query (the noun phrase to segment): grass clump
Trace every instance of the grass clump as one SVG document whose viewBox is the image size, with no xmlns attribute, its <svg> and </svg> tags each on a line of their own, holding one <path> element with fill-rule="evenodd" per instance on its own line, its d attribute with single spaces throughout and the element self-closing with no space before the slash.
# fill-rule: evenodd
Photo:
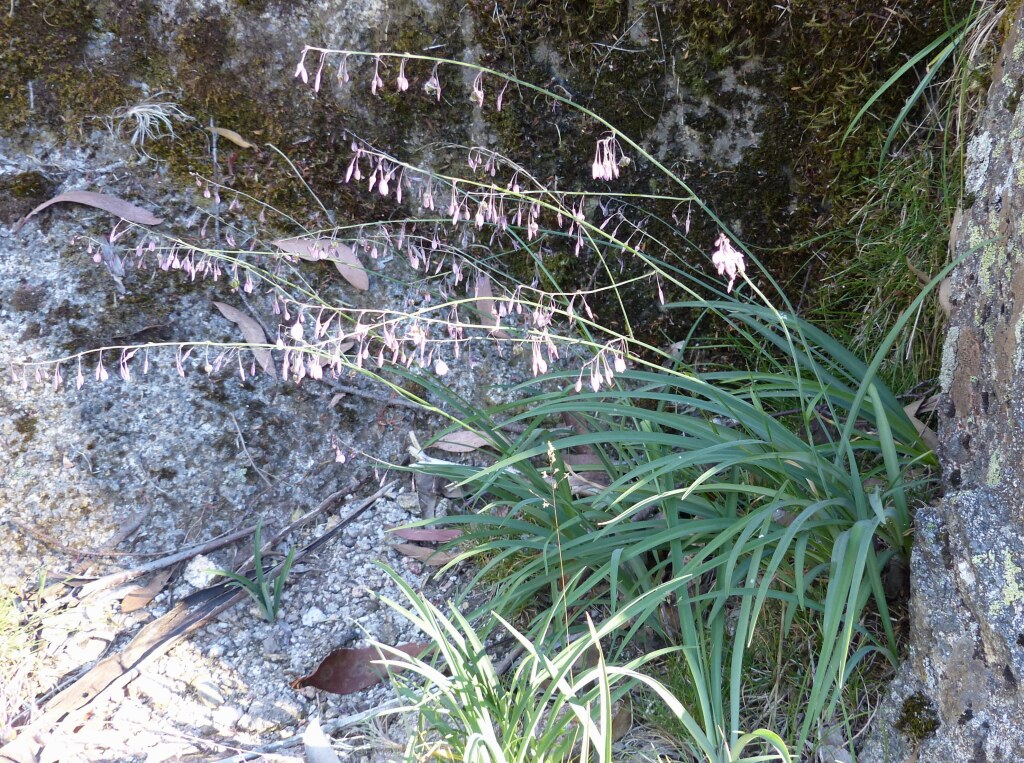
<svg viewBox="0 0 1024 763">
<path fill-rule="evenodd" d="M 465 529 L 472 555 L 485 559 L 480 576 L 501 565 L 504 577 L 487 608 L 512 613 L 535 611 L 540 601 L 559 607 L 567 633 L 581 627 L 571 613 L 605 611 L 613 615 L 629 602 L 647 600 L 619 635 L 618 651 L 642 633 L 679 647 L 694 726 L 684 729 L 690 752 L 708 760 L 728 760 L 747 731 L 751 650 L 766 606 L 780 607 L 780 648 L 792 635 L 794 620 L 813 618 L 820 635 L 810 657 L 814 677 L 787 697 L 804 715 L 788 728 L 786 749 L 796 754 L 814 747 L 819 724 L 836 712 L 848 675 L 873 653 L 896 665 L 899 648 L 881 576 L 887 562 L 909 555 L 912 499 L 926 487 L 913 471 L 934 461 L 899 404 L 877 378 L 878 363 L 863 365 L 822 333 L 795 319 L 736 301 L 714 306 L 764 347 L 790 348 L 790 356 L 772 372 L 731 371 L 700 374 L 688 369 L 626 370 L 606 389 L 571 394 L 575 373 L 552 373 L 523 390 L 527 398 L 505 411 L 477 414 L 462 408 L 459 419 L 498 444 L 502 457 L 487 467 L 429 464 L 420 467 L 474 489 L 483 509 L 447 521 Z M 512 440 L 502 436 L 501 425 L 515 424 L 525 432 Z M 788 410 L 801 411 L 794 422 L 781 420 Z M 532 625 L 526 632 L 538 642 L 544 635 Z M 672 597 L 644 598 L 659 588 Z M 519 560 L 514 570 L 502 563 L 513 556 Z M 598 489 L 580 489 L 580 477 Z"/>
<path fill-rule="evenodd" d="M 587 631 L 567 643 L 560 635 L 554 609 L 547 612 L 540 640 L 529 638 L 496 612 L 475 626 L 455 609 L 449 618 L 405 583 L 397 573 L 387 570 L 411 606 L 384 599 L 387 604 L 419 628 L 432 642 L 439 659 L 432 661 L 412 657 L 400 650 L 379 644 L 388 667 L 405 673 L 395 681 L 406 703 L 403 712 L 417 711 L 418 732 L 411 736 L 405 752 L 408 759 L 450 758 L 454 759 L 526 762 L 577 759 L 613 760 L 612 743 L 629 728 L 628 685 L 638 681 L 657 695 L 674 718 L 687 723 L 687 711 L 659 682 L 641 673 L 639 669 L 672 649 L 652 651 L 617 667 L 606 663 L 601 641 L 623 625 L 631 614 L 629 608 L 599 624 L 587 620 Z M 515 663 L 499 664 L 488 655 L 485 642 L 499 633 L 514 644 Z M 426 694 L 418 681 L 409 681 L 408 674 L 426 681 Z"/>
<path fill-rule="evenodd" d="M 849 186 L 844 198 L 836 200 L 833 227 L 799 247 L 816 253 L 803 277 L 822 272 L 821 283 L 808 305 L 815 320 L 859 354 L 868 354 L 928 281 L 948 262 L 949 238 L 958 210 L 974 203 L 963 192 L 965 136 L 981 100 L 1001 19 L 1005 16 L 1006 3 L 983 0 L 966 5 L 948 23 L 948 28 L 906 61 L 873 93 L 859 99 L 864 102 L 843 134 L 844 145 L 863 132 L 884 136 L 870 152 L 862 152 L 851 173 L 863 179 Z M 895 391 L 921 397 L 929 392 L 920 385 L 937 377 L 945 317 L 940 301 L 932 300 L 921 306 L 907 333 L 899 339 L 881 368 L 882 375 Z M 874 111 L 899 86 L 913 86 L 897 114 L 883 126 Z"/>
<path fill-rule="evenodd" d="M 104 120 L 109 131 L 113 134 L 128 138 L 130 144 L 141 157 L 151 158 L 146 149 L 146 143 L 166 138 L 176 139 L 175 123 L 185 123 L 194 121 L 193 117 L 183 112 L 176 102 L 160 99 L 167 93 L 157 93 L 152 97 L 135 104 L 117 108 Z"/>
<path fill-rule="evenodd" d="M 295 555 L 295 550 L 291 548 L 282 563 L 269 571 L 264 569 L 261 541 L 262 524 L 258 524 L 254 532 L 253 545 L 253 562 L 254 570 L 250 577 L 233 571 L 219 569 L 214 571 L 216 575 L 227 577 L 230 583 L 242 590 L 254 601 L 264 619 L 270 623 L 275 623 L 280 611 L 284 584 L 291 570 Z"/>
<path fill-rule="evenodd" d="M 878 344 L 903 311 L 948 261 L 949 234 L 959 196 L 959 173 L 955 165 L 939 167 L 943 160 L 927 150 L 894 158 L 879 175 L 862 183 L 865 198 L 848 226 L 816 241 L 813 246 L 828 250 L 851 250 L 857 254 L 832 268 L 819 287 L 812 313 L 818 324 L 828 326 L 854 352 L 863 356 Z M 920 306 L 907 332 L 900 336 L 881 368 L 882 376 L 892 388 L 901 392 L 914 391 L 922 381 L 936 379 L 946 316 L 935 299 Z"/>
</svg>

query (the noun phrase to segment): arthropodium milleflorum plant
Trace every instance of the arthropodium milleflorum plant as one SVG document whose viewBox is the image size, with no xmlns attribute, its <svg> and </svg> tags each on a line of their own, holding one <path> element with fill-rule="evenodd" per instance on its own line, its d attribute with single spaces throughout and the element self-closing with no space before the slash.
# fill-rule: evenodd
<svg viewBox="0 0 1024 763">
<path fill-rule="evenodd" d="M 479 431 L 499 448 L 500 459 L 485 468 L 426 462 L 422 466 L 472 487 L 486 510 L 450 520 L 464 525 L 472 554 L 503 575 L 493 606 L 509 618 L 549 603 L 524 629 L 542 654 L 552 615 L 573 635 L 587 626 L 572 613 L 606 610 L 612 618 L 628 608 L 631 616 L 609 634 L 609 665 L 618 661 L 637 634 L 650 631 L 681 647 L 695 697 L 681 729 L 692 748 L 709 761 L 736 760 L 750 740 L 743 713 L 747 648 L 769 598 L 785 608 L 790 621 L 798 609 L 820 613 L 822 638 L 811 686 L 795 701 L 806 709 L 794 727 L 779 730 L 786 743 L 763 748 L 769 758 L 806 754 L 815 744 L 820 727 L 836 713 L 845 676 L 871 651 L 896 662 L 896 640 L 880 579 L 887 560 L 908 552 L 912 502 L 933 460 L 901 405 L 877 378 L 878 367 L 903 319 L 868 365 L 797 316 L 766 270 L 677 176 L 603 118 L 559 95 L 479 66 L 414 55 L 308 49 L 296 74 L 319 88 L 330 58 L 337 58 L 336 78 L 347 82 L 351 57 L 367 57 L 373 65 L 372 93 L 383 87 L 386 64 L 397 65 L 396 88 L 405 93 L 416 76 L 410 65 L 428 66 L 423 88 L 429 98 L 442 98 L 444 65 L 473 71 L 472 101 L 500 109 L 510 88 L 536 91 L 590 117 L 601 131 L 591 166 L 593 179 L 612 183 L 627 165 L 626 152 L 679 187 L 678 196 L 632 197 L 628 208 L 610 193 L 554 192 L 513 161 L 478 147 L 466 150 L 469 177 L 433 173 L 356 141 L 345 181 L 366 183 L 368 192 L 419 205 L 418 216 L 335 228 L 309 237 L 351 244 L 354 253 L 371 260 L 382 252 L 401 254 L 435 298 L 417 308 L 371 310 L 336 304 L 318 294 L 294 258 L 279 254 L 266 269 L 225 234 L 230 250 L 142 240 L 127 260 L 197 275 L 221 276 L 244 294 L 269 289 L 277 324 L 263 349 L 282 352 L 281 375 L 296 381 L 354 370 L 429 368 L 442 377 L 473 335 L 524 344 L 539 380 L 520 389 L 520 401 L 483 413 L 420 373 L 457 425 Z M 641 343 L 634 334 L 621 289 L 642 284 L 663 304 L 664 286 L 685 297 L 663 306 L 696 316 L 713 315 L 750 344 L 755 370 L 701 372 L 685 363 L 687 343 L 670 350 Z M 596 257 L 607 285 L 581 289 L 561 287 L 546 266 L 545 253 L 552 248 Z M 699 254 L 688 238 L 692 212 L 705 215 L 720 232 L 710 262 L 728 284 L 707 277 L 689 261 Z M 589 304 L 602 293 L 619 302 L 624 331 L 601 326 Z M 509 256 L 530 258 L 535 275 L 532 283 L 510 283 L 497 263 Z M 653 217 L 638 223 L 629 212 L 646 201 L 676 204 L 681 221 Z M 224 366 L 239 348 L 206 346 L 208 372 Z M 111 348 L 126 380 L 139 348 Z M 644 271 L 621 279 L 618 266 L 628 259 Z M 870 606 L 879 624 L 869 628 L 863 620 Z M 312 77 L 304 64 L 311 53 L 317 62 Z M 187 357 L 196 346 L 178 352 L 179 371 Z"/>
<path fill-rule="evenodd" d="M 216 575 L 227 577 L 232 584 L 245 591 L 258 607 L 263 618 L 270 623 L 276 622 L 280 609 L 284 584 L 291 570 L 295 555 L 294 548 L 290 550 L 277 571 L 272 573 L 269 579 L 263 564 L 261 537 L 262 523 L 258 523 L 254 533 L 253 563 L 254 571 L 251 577 L 227 570 L 213 570 Z"/>
<path fill-rule="evenodd" d="M 591 224 L 582 197 L 521 185 L 525 176 L 517 166 L 509 182 L 495 184 L 495 161 L 478 150 L 469 163 L 484 170 L 480 180 L 449 178 L 451 224 L 469 220 L 479 230 L 512 231 L 524 251 L 543 233 L 542 214 L 556 216 L 555 229 L 577 249 L 615 250 L 647 263 L 653 290 L 665 282 L 693 297 L 665 307 L 714 313 L 762 354 L 757 370 L 698 372 L 680 362 L 658 365 L 638 358 L 639 344 L 628 331 L 614 338 L 569 296 L 519 287 L 504 302 L 533 312 L 532 351 L 535 372 L 545 373 L 556 358 L 550 331 L 556 317 L 573 319 L 582 339 L 598 351 L 581 371 L 556 371 L 520 389 L 521 396 L 503 409 L 481 412 L 437 386 L 462 426 L 476 430 L 497 446 L 502 456 L 488 467 L 473 467 L 427 461 L 421 467 L 472 487 L 485 510 L 448 520 L 466 527 L 469 555 L 483 559 L 482 577 L 500 569 L 499 593 L 490 605 L 506 613 L 524 612 L 545 599 L 561 607 L 567 629 L 584 627 L 569 613 L 605 609 L 613 613 L 638 598 L 648 603 L 618 644 L 621 649 L 642 626 L 681 646 L 692 684 L 695 725 L 685 727 L 691 744 L 708 760 L 734 760 L 742 738 L 746 650 L 767 600 L 780 601 L 790 622 L 799 608 L 818 611 L 822 622 L 813 683 L 795 701 L 807 708 L 794 727 L 783 731 L 796 754 L 808 753 L 838 708 L 845 677 L 866 655 L 877 651 L 896 664 L 897 645 L 880 576 L 889 559 L 908 555 L 912 504 L 933 459 L 903 408 L 876 375 L 882 359 L 923 293 L 867 365 L 795 314 L 780 291 L 770 300 L 746 271 L 748 261 L 761 271 L 757 280 L 775 286 L 770 277 L 722 226 L 711 262 L 729 280 L 724 293 L 706 281 L 648 228 L 633 227 L 620 211 Z M 683 182 L 604 120 L 580 108 L 609 130 L 598 142 L 592 169 L 594 179 L 615 180 L 624 144 L 680 186 L 680 200 L 709 214 Z M 355 144 L 350 179 L 362 180 L 361 161 L 368 163 L 369 190 L 401 186 L 413 168 Z M 383 86 L 380 71 L 386 60 L 399 59 L 404 80 L 407 60 L 431 60 L 430 93 L 439 91 L 438 61 L 425 57 L 308 49 L 319 57 L 313 84 L 319 86 L 329 56 L 340 56 L 339 79 L 346 80 L 351 55 L 372 55 L 375 90 Z M 486 76 L 531 89 L 527 84 L 475 66 L 474 101 L 483 105 Z M 664 581 L 684 581 L 670 601 L 641 598 Z M 432 210 L 436 177 L 428 177 L 420 204 Z M 544 638 L 547 609 L 526 632 Z M 869 629 L 863 619 L 870 602 L 879 624 Z M 674 241 L 686 240 L 688 220 Z M 297 76 L 311 79 L 302 62 Z"/>
</svg>

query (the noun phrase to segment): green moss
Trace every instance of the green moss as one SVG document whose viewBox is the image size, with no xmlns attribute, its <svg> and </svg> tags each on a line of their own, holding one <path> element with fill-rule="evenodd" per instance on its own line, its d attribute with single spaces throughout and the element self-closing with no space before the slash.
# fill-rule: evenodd
<svg viewBox="0 0 1024 763">
<path fill-rule="evenodd" d="M 35 199 L 44 197 L 53 190 L 53 183 L 40 172 L 32 171 L 14 175 L 0 181 L 0 191 L 8 193 L 19 199 Z"/>
<path fill-rule="evenodd" d="M 616 126 L 654 150 L 665 111 L 679 104 L 708 106 L 688 111 L 687 127 L 701 130 L 710 142 L 728 126 L 727 114 L 744 107 L 745 92 L 723 87 L 722 69 L 731 68 L 744 86 L 761 92 L 756 127 L 762 138 L 738 167 L 720 167 L 678 155 L 678 143 L 669 141 L 665 162 L 758 251 L 778 281 L 798 278 L 820 252 L 794 246 L 848 220 L 864 196 L 858 184 L 876 161 L 886 128 L 914 83 L 901 83 L 875 104 L 871 115 L 844 144 L 841 135 L 865 99 L 914 52 L 944 30 L 940 7 L 922 0 L 900 0 L 890 10 L 906 23 L 893 24 L 890 15 L 865 12 L 855 0 L 795 0 L 782 9 L 772 0 L 744 3 L 681 3 L 659 6 L 615 0 L 527 0 L 512 11 L 485 0 L 470 0 L 464 7 L 451 4 L 432 17 L 442 20 L 468 14 L 480 62 L 559 92 L 607 117 Z M 415 162 L 409 149 L 435 139 L 466 144 L 474 120 L 460 72 L 442 68 L 445 96 L 439 104 L 418 87 L 429 74 L 429 64 L 409 64 L 413 88 L 400 96 L 389 86 L 371 102 L 365 88 L 373 62 L 353 61 L 353 90 L 339 98 L 329 86 L 314 98 L 294 83 L 273 90 L 264 74 L 280 64 L 247 42 L 247 69 L 231 66 L 237 21 L 232 4 L 253 12 L 296 13 L 296 5 L 275 0 L 234 0 L 226 7 L 182 8 L 172 32 L 180 58 L 171 65 L 152 36 L 152 0 L 69 0 L 49 6 L 41 2 L 21 4 L 15 16 L 0 18 L 0 38 L 15 41 L 0 52 L 0 126 L 31 126 L 41 119 L 69 135 L 115 107 L 139 100 L 140 95 L 111 71 L 143 76 L 152 92 L 166 88 L 180 94 L 180 106 L 199 121 L 176 141 L 159 141 L 150 149 L 178 183 L 191 182 L 190 172 L 218 178 L 316 228 L 329 222 L 286 164 L 267 150 L 243 150 L 219 141 L 219 167 L 214 169 L 208 124 L 235 129 L 253 142 L 280 145 L 339 222 L 388 218 L 398 210 L 392 202 L 337 183 L 349 159 L 347 129 Z M 491 99 L 480 113 L 484 130 L 476 135 L 529 168 L 545 186 L 564 188 L 592 187 L 589 162 L 600 128 L 570 108 L 512 90 L 498 113 Z M 440 47 L 452 52 L 464 48 L 460 25 L 436 26 L 414 2 L 389 5 L 388 25 L 366 32 L 368 48 L 416 52 Z M 543 257 L 551 276 L 566 288 L 608 285 L 602 262 L 593 254 L 576 259 L 563 241 L 551 240 Z M 660 344 L 690 329 L 684 316 L 666 316 L 650 298 L 650 283 L 623 293 L 641 337 Z M 623 194 L 677 191 L 653 168 L 637 160 L 613 188 Z M 675 255 L 709 247 L 718 233 L 708 221 L 696 220 L 688 241 L 673 231 L 664 233 L 666 245 Z M 513 254 L 503 268 L 529 282 L 540 268 L 535 260 Z M 600 320 L 622 329 L 619 301 L 613 296 L 594 306 Z M 103 62 L 88 60 L 86 44 L 101 31 L 106 41 Z M 673 204 L 656 205 L 649 211 L 667 221 L 673 217 Z M 633 258 L 623 257 L 622 279 L 640 270 Z M 35 82 L 35 111 L 28 109 L 26 82 Z M 851 252 L 837 251 L 831 261 L 845 263 Z M 814 264 L 813 284 L 828 273 Z"/>
<path fill-rule="evenodd" d="M 376 202 L 367 209 L 367 199 L 336 183 L 348 160 L 348 136 L 336 126 L 344 122 L 365 135 L 365 121 L 344 113 L 335 98 L 325 93 L 311 100 L 300 87 L 290 82 L 278 91 L 269 88 L 264 74 L 279 64 L 256 46 L 246 52 L 252 66 L 241 72 L 231 66 L 236 18 L 216 8 L 185 12 L 173 27 L 177 60 L 170 64 L 163 51 L 167 41 L 154 41 L 151 21 L 154 11 L 151 0 L 63 0 L 59 3 L 21 2 L 15 14 L 0 16 L 0 130 L 7 132 L 47 126 L 66 139 L 79 136 L 116 108 L 142 100 L 142 93 L 130 85 L 123 71 L 145 80 L 150 92 L 175 92 L 181 109 L 197 118 L 197 125 L 179 131 L 179 140 L 156 141 L 146 149 L 167 166 L 174 180 L 191 183 L 191 173 L 229 180 L 231 185 L 313 226 L 328 224 L 289 166 L 270 151 L 239 150 L 221 140 L 218 170 L 213 167 L 210 136 L 204 128 L 210 123 L 236 130 L 255 143 L 281 146 L 324 201 L 341 218 L 356 219 L 393 211 L 393 204 Z M 402 145 L 413 126 L 462 124 L 443 108 L 426 108 L 426 98 L 396 99 L 378 138 L 382 144 Z M 439 37 L 412 3 L 400 3 L 389 9 L 400 43 L 407 50 L 421 50 Z M 259 0 L 247 3 L 250 12 L 279 8 L 281 13 L 297 12 L 294 3 Z M 103 55 L 92 58 L 86 47 L 103 34 Z"/>
<path fill-rule="evenodd" d="M 32 439 L 36 435 L 38 424 L 38 418 L 34 415 L 26 414 L 15 418 L 14 425 L 15 431 L 22 435 L 27 439 Z"/>
<path fill-rule="evenodd" d="M 632 18 L 625 8 L 609 4 L 594 12 L 577 5 L 536 0 L 516 7 L 522 13 L 506 14 L 492 3 L 472 0 L 468 5 L 483 64 L 562 93 L 597 113 L 653 151 L 662 144 L 665 113 L 677 106 L 686 109 L 686 128 L 700 132 L 708 145 L 729 128 L 727 115 L 755 107 L 759 146 L 746 150 L 739 166 L 725 167 L 677 155 L 671 134 L 664 159 L 758 254 L 778 282 L 804 281 L 805 267 L 815 268 L 812 285 L 825 277 L 818 248 L 797 246 L 848 222 L 865 200 L 864 177 L 874 173 L 886 132 L 915 83 L 908 77 L 875 103 L 870 117 L 844 142 L 843 133 L 863 103 L 907 58 L 946 29 L 941 7 L 919 0 L 904 0 L 891 10 L 911 22 L 898 27 L 852 0 L 823 4 L 814 0 L 796 0 L 782 9 L 771 0 L 739 4 L 681 3 L 655 8 L 637 5 Z M 591 187 L 589 159 L 599 130 L 590 120 L 544 98 L 508 98 L 503 112 L 483 112 L 500 151 L 527 164 L 538 178 L 565 188 Z M 649 283 L 623 294 L 645 339 L 678 338 L 675 327 L 651 304 Z M 551 267 L 565 287 L 608 285 L 594 256 L 571 260 L 563 248 L 554 244 Z M 614 185 L 621 194 L 677 191 L 658 171 L 638 160 Z M 718 233 L 708 221 L 695 221 L 689 239 L 706 251 Z M 622 329 L 618 300 L 611 298 L 596 306 L 601 322 Z M 692 249 L 682 236 L 669 232 L 665 242 L 676 254 Z M 534 270 L 534 262 L 524 261 L 507 267 L 513 275 Z M 833 252 L 832 261 L 844 268 L 855 252 Z M 656 205 L 649 212 L 671 220 L 672 205 Z M 722 74 L 727 67 L 737 76 L 739 87 L 727 87 Z M 814 293 L 801 295 L 802 304 L 814 303 Z M 761 92 L 755 103 L 747 103 L 750 91 Z M 622 280 L 631 275 L 628 257 Z M 688 320 L 677 328 L 688 331 Z"/>
<path fill-rule="evenodd" d="M 56 184 L 40 172 L 25 172 L 6 176 L 0 176 L 0 222 L 12 224 L 25 215 L 34 207 L 54 194 Z"/>
<path fill-rule="evenodd" d="M 905 735 L 915 740 L 919 741 L 935 733 L 940 725 L 939 717 L 933 702 L 923 693 L 918 692 L 905 699 L 901 707 L 900 715 L 896 722 L 896 728 Z"/>
<path fill-rule="evenodd" d="M 1005 39 L 1011 31 L 1021 5 L 1024 0 L 1008 0 L 999 23 L 999 27 L 1000 39 Z"/>
<path fill-rule="evenodd" d="M 5 41 L 0 48 L 0 129 L 9 132 L 47 127 L 67 136 L 80 134 L 87 116 L 107 113 L 122 101 L 129 87 L 115 71 L 90 58 L 85 48 L 101 27 L 95 3 L 90 0 L 62 0 L 62 2 L 21 2 L 13 14 L 0 14 L 0 39 Z"/>
</svg>

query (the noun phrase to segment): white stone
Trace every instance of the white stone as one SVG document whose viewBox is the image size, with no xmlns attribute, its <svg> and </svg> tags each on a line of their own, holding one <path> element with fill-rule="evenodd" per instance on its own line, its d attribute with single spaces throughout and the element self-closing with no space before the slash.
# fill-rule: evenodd
<svg viewBox="0 0 1024 763">
<path fill-rule="evenodd" d="M 305 611 L 301 617 L 301 621 L 304 626 L 309 627 L 327 621 L 328 619 L 327 615 L 319 608 L 314 606 Z"/>
<path fill-rule="evenodd" d="M 215 570 L 217 566 L 205 555 L 197 555 L 191 559 L 184 571 L 183 576 L 186 582 L 196 588 L 204 588 L 210 585 L 216 579 Z"/>
</svg>

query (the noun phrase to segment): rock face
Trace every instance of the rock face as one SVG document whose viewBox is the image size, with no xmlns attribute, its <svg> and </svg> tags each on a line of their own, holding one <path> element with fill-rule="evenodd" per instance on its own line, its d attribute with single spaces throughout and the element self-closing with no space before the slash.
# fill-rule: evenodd
<svg viewBox="0 0 1024 763">
<path fill-rule="evenodd" d="M 972 204 L 954 232 L 955 254 L 966 258 L 952 276 L 953 307 L 943 360 L 942 456 L 947 492 L 940 506 L 919 511 L 912 569 L 911 654 L 862 761 L 1018 761 L 1024 759 L 1024 697 L 1019 684 L 1024 676 L 1024 396 L 1024 243 L 1020 223 L 1024 205 L 1024 111 L 1020 98 L 1024 81 L 1024 9 L 1018 9 L 995 71 L 985 110 L 968 150 L 967 191 Z"/>
<path fill-rule="evenodd" d="M 594 145 L 606 129 L 569 108 L 512 87 L 499 111 L 493 102 L 501 83 L 489 79 L 483 108 L 470 99 L 473 74 L 441 67 L 442 98 L 423 92 L 432 72 L 430 61 L 408 65 L 409 93 L 396 94 L 397 66 L 353 56 L 348 86 L 337 83 L 338 60 L 330 60 L 317 95 L 292 77 L 304 45 L 449 57 L 488 66 L 559 93 L 605 117 L 681 177 L 749 242 L 768 251 L 810 233 L 832 208 L 837 174 L 863 175 L 854 164 L 874 160 L 870 140 L 859 131 L 840 147 L 838 138 L 859 106 L 850 92 L 869 92 L 935 36 L 942 15 L 912 0 L 889 3 L 897 25 L 857 0 L 731 3 L 570 2 L 533 0 L 525 6 L 489 0 L 302 0 L 124 0 L 65 0 L 56 4 L 21 3 L 0 18 L 0 131 L 8 135 L 53 133 L 76 141 L 103 127 L 105 118 L 148 101 L 172 101 L 196 121 L 178 126 L 179 141 L 154 141 L 145 149 L 169 165 L 177 182 L 188 181 L 187 172 L 212 173 L 209 125 L 236 131 L 254 143 L 279 146 L 339 221 L 387 213 L 337 182 L 351 157 L 348 145 L 355 135 L 394 155 L 442 171 L 466 154 L 439 156 L 446 144 L 491 147 L 564 189 L 589 182 Z M 274 204 L 315 228 L 328 225 L 283 161 L 221 143 L 233 188 Z M 677 193 L 635 155 L 613 190 L 622 193 Z M 905 95 L 899 85 L 872 109 L 881 124 L 895 115 Z M 710 224 L 691 233 L 698 246 L 709 245 L 719 232 Z M 130 119 L 113 125 L 127 139 L 134 129 Z M 375 69 L 386 84 L 370 93 Z M 671 203 L 658 214 L 684 216 Z M 800 265 L 780 256 L 779 271 Z"/>
</svg>

